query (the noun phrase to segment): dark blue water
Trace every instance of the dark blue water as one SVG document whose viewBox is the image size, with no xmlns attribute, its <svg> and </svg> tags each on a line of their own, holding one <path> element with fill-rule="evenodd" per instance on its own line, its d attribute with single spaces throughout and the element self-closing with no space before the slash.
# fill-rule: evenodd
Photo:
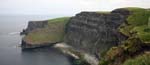
<svg viewBox="0 0 150 65">
<path fill-rule="evenodd" d="M 41 49 L 37 49 L 25 51 L 22 51 L 20 47 L 19 48 L 19 44 L 21 44 L 21 38 L 22 38 L 19 34 L 20 31 L 22 31 L 22 29 L 26 28 L 27 24 L 28 21 L 31 20 L 44 20 L 52 18 L 55 18 L 51 16 L 0 16 L 0 65 L 70 65 L 69 59 L 67 57 L 57 50 L 52 48 Z"/>
</svg>

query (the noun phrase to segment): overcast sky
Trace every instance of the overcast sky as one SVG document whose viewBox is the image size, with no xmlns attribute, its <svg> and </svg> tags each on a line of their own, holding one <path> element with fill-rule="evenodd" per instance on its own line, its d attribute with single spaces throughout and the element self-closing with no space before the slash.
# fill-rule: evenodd
<svg viewBox="0 0 150 65">
<path fill-rule="evenodd" d="M 0 14 L 38 14 L 36 15 L 40 14 L 44 14 L 42 15 L 46 14 L 50 15 L 51 14 L 59 14 L 72 15 L 81 11 L 108 11 L 112 10 L 116 8 L 125 7 L 139 7 L 150 8 L 150 0 L 0 0 Z"/>
</svg>

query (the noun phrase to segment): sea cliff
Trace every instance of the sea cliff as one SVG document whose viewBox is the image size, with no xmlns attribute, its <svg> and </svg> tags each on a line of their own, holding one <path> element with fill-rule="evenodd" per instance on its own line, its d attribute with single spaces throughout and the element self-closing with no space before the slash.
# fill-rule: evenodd
<svg viewBox="0 0 150 65">
<path fill-rule="evenodd" d="M 127 37 L 123 35 L 118 31 L 118 27 L 123 23 L 126 22 L 126 19 L 129 14 L 130 14 L 129 11 L 121 9 L 117 9 L 109 13 L 105 13 L 89 12 L 82 12 L 71 18 L 70 19 L 67 25 L 66 30 L 65 42 L 71 46 L 72 46 L 76 49 L 94 55 L 98 56 L 100 58 L 99 54 L 103 52 L 104 52 L 110 48 L 110 47 L 115 46 L 121 43 L 121 41 L 126 40 L 127 38 Z"/>
<path fill-rule="evenodd" d="M 35 48 L 50 45 L 54 45 L 58 43 L 60 44 L 62 43 L 68 47 L 69 45 L 69 48 L 63 48 L 57 47 L 68 52 L 76 56 L 78 56 L 78 59 L 81 60 L 78 64 L 80 65 L 86 62 L 87 63 L 91 65 L 121 65 L 127 60 L 133 56 L 135 57 L 143 54 L 149 52 L 150 48 L 150 29 L 149 25 L 150 19 L 150 12 L 148 9 L 138 8 L 120 8 L 114 10 L 110 12 L 81 12 L 71 17 L 56 18 L 56 19 L 49 20 L 37 22 L 29 22 L 27 29 L 26 29 L 22 32 L 27 35 L 22 39 L 22 46 L 24 49 L 29 48 Z M 128 62 L 125 63 L 126 65 Z"/>
</svg>

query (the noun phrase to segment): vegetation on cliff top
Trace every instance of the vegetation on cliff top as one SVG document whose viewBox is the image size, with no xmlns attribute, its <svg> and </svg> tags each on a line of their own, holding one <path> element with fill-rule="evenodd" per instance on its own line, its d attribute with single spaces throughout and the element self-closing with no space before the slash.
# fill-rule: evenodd
<svg viewBox="0 0 150 65">
<path fill-rule="evenodd" d="M 106 53 L 103 57 L 101 61 L 100 60 L 100 65 L 123 65 L 123 62 L 126 61 L 124 64 L 125 65 L 137 65 L 136 62 L 140 63 L 138 64 L 141 65 L 149 65 L 149 61 L 145 61 L 148 60 L 150 59 L 150 58 L 145 58 L 145 55 L 132 60 L 129 59 L 129 58 L 133 59 L 132 58 L 137 56 L 146 51 L 150 48 L 150 29 L 149 25 L 150 21 L 150 11 L 146 9 L 138 8 L 123 8 L 128 10 L 132 13 L 128 16 L 127 20 L 128 21 L 124 23 L 118 28 L 121 33 L 129 37 L 128 38 L 128 39 L 124 41 L 122 41 L 122 44 L 118 46 L 114 47 L 113 47 L 108 51 Z M 144 60 L 145 64 L 140 64 L 143 63 Z M 142 59 L 143 61 L 141 61 Z"/>
<path fill-rule="evenodd" d="M 25 36 L 25 40 L 29 41 L 27 42 L 33 44 L 50 43 L 54 43 L 63 41 L 64 34 L 65 32 L 64 33 L 65 26 L 69 19 L 69 17 L 61 17 L 63 18 L 59 18 L 48 20 L 48 25 L 43 28 L 40 28 L 32 31 L 32 32 Z"/>
<path fill-rule="evenodd" d="M 150 11 L 145 9 L 139 8 L 125 8 L 127 9 L 132 13 L 129 17 L 128 15 L 127 22 L 128 23 L 125 23 L 120 26 L 121 28 L 120 27 L 120 32 L 128 36 L 130 36 L 130 32 L 134 27 L 144 25 L 148 25 L 148 20 L 150 16 Z"/>
<path fill-rule="evenodd" d="M 129 37 L 130 37 L 134 34 L 135 34 L 145 43 L 149 43 L 150 41 L 150 29 L 149 25 L 150 11 L 146 9 L 138 8 L 125 8 L 128 9 L 130 11 L 131 11 L 132 14 L 129 16 L 128 15 L 127 22 L 128 23 L 123 23 L 120 27 L 120 29 L 119 27 L 120 32 Z"/>
<path fill-rule="evenodd" d="M 124 65 L 150 65 L 150 60 L 149 62 L 150 58 L 150 53 L 148 53 L 150 52 L 146 53 L 136 57 L 137 58 L 131 59 L 129 59 L 122 64 Z"/>
</svg>

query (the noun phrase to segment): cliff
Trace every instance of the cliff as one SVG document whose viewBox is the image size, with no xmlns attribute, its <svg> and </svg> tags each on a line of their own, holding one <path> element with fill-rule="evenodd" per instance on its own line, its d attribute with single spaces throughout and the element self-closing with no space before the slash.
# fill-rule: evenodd
<svg viewBox="0 0 150 65">
<path fill-rule="evenodd" d="M 20 34 L 27 34 L 33 30 L 34 30 L 38 28 L 43 28 L 48 24 L 48 20 L 44 20 L 46 21 L 29 21 L 27 28 L 23 30 Z"/>
<path fill-rule="evenodd" d="M 123 35 L 118 31 L 118 27 L 123 23 L 126 22 L 126 19 L 129 14 L 130 14 L 129 11 L 121 9 L 116 9 L 118 10 L 115 10 L 110 13 L 105 13 L 89 12 L 82 12 L 78 14 L 70 19 L 68 25 L 67 23 L 66 32 L 65 42 L 69 45 L 80 51 L 88 53 L 99 57 L 100 59 L 100 53 L 104 52 L 110 48 L 110 47 L 115 46 L 119 44 L 124 40 L 128 38 L 127 37 Z"/>
<path fill-rule="evenodd" d="M 150 44 L 150 31 L 149 22 L 150 12 L 148 9 L 138 8 L 119 8 L 121 9 L 116 9 L 111 12 L 83 12 L 79 13 L 72 17 L 59 18 L 54 19 L 41 22 L 29 22 L 28 28 L 23 32 L 27 35 L 23 38 L 22 43 L 22 47 L 25 48 L 33 48 L 45 46 L 50 45 L 52 45 L 59 42 L 62 42 L 68 45 L 69 45 L 67 49 L 61 48 L 70 53 L 74 55 L 79 57 L 80 62 L 76 65 L 82 64 L 86 62 L 92 65 L 103 65 L 122 65 L 125 61 L 125 65 L 129 63 L 128 59 L 132 59 L 139 56 L 139 57 L 147 55 L 147 51 L 149 56 Z M 137 58 L 133 60 L 137 61 Z M 98 59 L 99 60 L 101 61 L 99 63 Z"/>
<path fill-rule="evenodd" d="M 21 45 L 23 49 L 30 48 L 34 48 L 46 46 L 50 46 L 56 43 L 64 41 L 63 40 L 65 27 L 65 23 L 66 24 L 68 19 L 70 18 L 68 17 L 61 17 L 63 18 L 58 18 L 45 21 L 39 21 L 29 22 L 27 29 L 26 28 L 24 32 L 26 33 L 25 37 L 23 37 L 22 41 L 22 45 Z"/>
</svg>

